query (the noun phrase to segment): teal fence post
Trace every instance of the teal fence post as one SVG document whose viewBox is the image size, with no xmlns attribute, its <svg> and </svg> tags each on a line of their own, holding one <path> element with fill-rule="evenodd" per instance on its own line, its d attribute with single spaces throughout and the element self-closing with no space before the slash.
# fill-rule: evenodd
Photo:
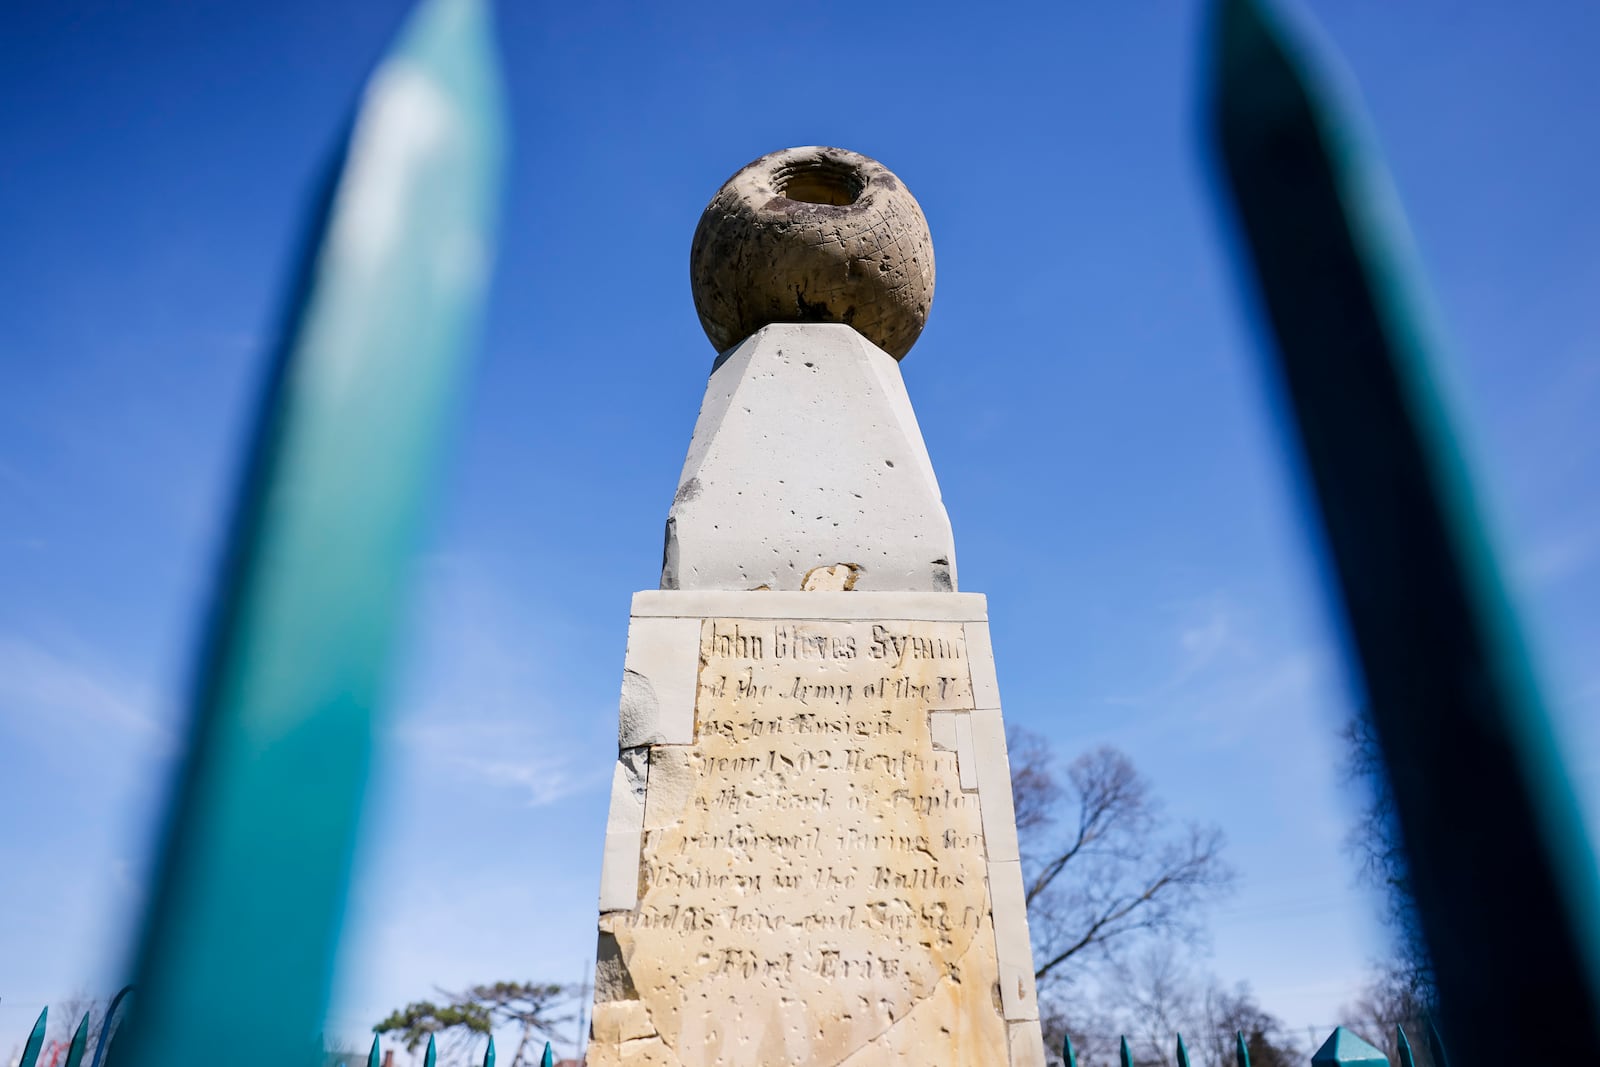
<svg viewBox="0 0 1600 1067">
<path fill-rule="evenodd" d="M 369 756 L 392 641 L 405 611 L 412 559 L 431 509 L 444 440 L 464 383 L 489 267 L 501 167 L 503 120 L 489 14 L 485 0 L 423 0 L 369 81 L 340 170 L 313 223 L 303 269 L 272 366 L 237 504 L 194 693 L 191 736 L 170 816 L 137 956 L 137 996 L 118 1044 L 117 1067 L 210 1067 L 225 1049 L 231 1067 L 279 1067 L 303 1060 L 307 1043 L 321 1032 Z"/>
<path fill-rule="evenodd" d="M 1120 1040 L 1120 1061 L 1121 1067 L 1134 1067 L 1134 1062 L 1127 1039 L 1124 1035 Z"/>
<path fill-rule="evenodd" d="M 1211 120 L 1221 179 L 1243 239 L 1241 258 L 1258 297 L 1316 498 L 1372 720 L 1382 749 L 1437 986 L 1441 1023 L 1459 1063 L 1472 1067 L 1517 1063 L 1600 1063 L 1600 895 L 1594 859 L 1473 495 L 1465 462 L 1434 372 L 1435 349 L 1394 196 L 1356 107 L 1323 76 L 1304 36 L 1291 33 L 1269 0 L 1218 0 L 1214 8 Z"/>
<path fill-rule="evenodd" d="M 494 1039 L 491 1033 L 489 1037 L 483 1061 L 483 1067 L 495 1067 L 496 1054 L 495 1049 Z"/>
<path fill-rule="evenodd" d="M 42 1009 L 28 1038 L 25 1043 L 18 1067 L 36 1067 L 37 1060 L 45 1037 L 47 1026 L 48 1006 Z"/>
<path fill-rule="evenodd" d="M 541 1067 L 553 1067 L 554 1062 L 552 1049 L 550 1043 L 547 1042 L 543 1054 L 541 1061 Z"/>
<path fill-rule="evenodd" d="M 1312 1067 L 1389 1067 L 1387 1057 L 1379 1050 L 1341 1025 L 1335 1029 L 1311 1060 Z"/>
<path fill-rule="evenodd" d="M 75 1031 L 70 1042 L 65 1062 L 65 1067 L 80 1067 L 87 1047 L 90 1013 L 86 1012 Z"/>
<path fill-rule="evenodd" d="M 1236 1032 L 1236 1061 L 1237 1067 L 1250 1067 L 1250 1058 L 1247 1044 L 1241 1030 Z"/>
<path fill-rule="evenodd" d="M 380 1067 L 380 1036 L 374 1036 L 367 1059 L 367 1067 Z"/>
<path fill-rule="evenodd" d="M 1176 1035 L 1176 1055 L 1178 1067 L 1190 1067 L 1190 1060 L 1181 1033 Z"/>
<path fill-rule="evenodd" d="M 430 1033 L 427 1047 L 425 1052 L 424 1067 L 435 1067 L 437 1058 L 435 1035 Z"/>
<path fill-rule="evenodd" d="M 1062 1055 L 1064 1067 L 1077 1067 L 1077 1063 L 1073 1046 L 1069 1034 L 1063 1037 L 1063 1046 Z"/>
</svg>

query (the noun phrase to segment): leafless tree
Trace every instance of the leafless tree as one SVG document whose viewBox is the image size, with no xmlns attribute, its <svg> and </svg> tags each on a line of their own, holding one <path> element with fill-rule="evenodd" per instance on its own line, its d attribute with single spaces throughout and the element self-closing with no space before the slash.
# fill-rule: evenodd
<svg viewBox="0 0 1600 1067">
<path fill-rule="evenodd" d="M 1114 960 L 1143 941 L 1158 937 L 1185 943 L 1201 933 L 1204 903 L 1231 888 L 1232 874 L 1222 857 L 1223 837 L 1219 827 L 1170 821 L 1127 756 L 1109 746 L 1095 749 L 1061 769 L 1047 743 L 1037 735 L 1013 727 L 1008 737 L 1028 915 L 1034 943 L 1036 975 L 1041 983 L 1067 983 L 1091 960 Z"/>
<path fill-rule="evenodd" d="M 1125 1035 L 1136 1067 L 1175 1067 L 1177 1036 L 1184 1036 L 1191 1063 L 1205 1067 L 1234 1067 L 1237 1035 L 1244 1036 L 1253 1067 L 1301 1067 L 1307 1055 L 1276 1017 L 1261 1008 L 1246 984 L 1229 990 L 1193 967 L 1185 947 L 1170 940 L 1157 940 L 1100 978 L 1096 997 L 1079 999 L 1074 1010 L 1081 1016 L 1066 1027 L 1059 1000 L 1045 1007 L 1044 1027 L 1054 1051 L 1066 1029 L 1072 1033 L 1080 1067 L 1115 1067 L 1120 1061 L 1120 1041 Z"/>
<path fill-rule="evenodd" d="M 460 992 L 443 992 L 443 1003 L 428 1001 L 414 1002 L 393 1012 L 373 1028 L 379 1034 L 393 1033 L 413 1053 L 432 1035 L 440 1035 L 446 1057 L 464 1061 L 466 1051 L 496 1028 L 515 1026 L 519 1039 L 507 1067 L 522 1067 L 538 1055 L 537 1040 L 554 1038 L 555 1028 L 570 1017 L 559 1013 L 560 1007 L 571 1000 L 572 989 L 556 984 L 505 981 L 473 986 Z"/>
<path fill-rule="evenodd" d="M 1409 868 L 1396 817 L 1395 804 L 1377 737 L 1368 716 L 1358 713 L 1341 732 L 1347 754 L 1345 772 L 1348 780 L 1365 793 L 1362 813 L 1347 839 L 1347 847 L 1357 861 L 1362 882 L 1382 891 L 1385 902 L 1384 920 L 1394 937 L 1394 953 L 1381 964 L 1382 971 L 1367 999 L 1388 995 L 1396 1001 L 1389 1014 L 1424 1010 L 1435 998 L 1434 975 L 1421 928 L 1419 912 L 1413 895 Z"/>
<path fill-rule="evenodd" d="M 1378 972 L 1355 1003 L 1344 1007 L 1340 1015 L 1352 1030 L 1385 1052 L 1391 1063 L 1399 1063 L 1397 1027 L 1404 1025 L 1417 1067 L 1434 1067 L 1427 1038 L 1431 1002 L 1419 994 L 1414 973 L 1403 960 Z"/>
</svg>

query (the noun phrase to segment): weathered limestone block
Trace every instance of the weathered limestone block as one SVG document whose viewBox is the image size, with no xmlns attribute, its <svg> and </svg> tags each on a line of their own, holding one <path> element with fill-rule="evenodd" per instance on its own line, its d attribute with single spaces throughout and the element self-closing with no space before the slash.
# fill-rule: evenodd
<svg viewBox="0 0 1600 1067">
<path fill-rule="evenodd" d="M 897 359 L 904 357 L 924 328 L 932 301 L 935 276 L 932 241 L 921 208 L 900 180 L 879 162 L 843 149 L 815 146 L 776 151 L 747 165 L 726 182 L 705 209 L 691 245 L 691 281 L 696 308 L 705 331 L 719 353 L 742 341 L 763 326 L 778 322 L 830 322 L 847 324 Z"/>
<path fill-rule="evenodd" d="M 639 840 L 633 898 L 620 900 L 609 882 L 603 905 L 590 1064 L 674 1067 L 881 1067 L 943 1063 L 1032 1066 L 1044 1064 L 1013 827 L 997 829 L 992 811 L 1010 819 L 1010 782 L 997 709 L 976 708 L 974 681 L 992 674 L 988 645 L 984 599 L 972 594 L 797 592 L 641 593 L 635 599 L 633 626 L 673 636 L 671 650 L 694 658 L 693 737 L 680 744 L 651 744 L 642 803 L 622 769 L 613 802 L 613 833 Z"/>
<path fill-rule="evenodd" d="M 950 591 L 956 587 L 954 545 L 948 516 L 897 362 L 846 325 L 769 325 L 723 356 L 712 373 L 668 520 L 661 585 L 663 589 L 781 590 L 822 589 Z"/>
</svg>

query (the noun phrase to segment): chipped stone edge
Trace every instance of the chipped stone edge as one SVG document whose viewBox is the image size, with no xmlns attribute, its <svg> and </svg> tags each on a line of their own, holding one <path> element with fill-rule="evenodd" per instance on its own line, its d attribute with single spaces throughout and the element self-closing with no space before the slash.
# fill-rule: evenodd
<svg viewBox="0 0 1600 1067">
<path fill-rule="evenodd" d="M 892 619 L 902 621 L 929 621 L 979 623 L 987 622 L 987 603 L 985 594 L 967 593 L 760 590 L 746 591 L 704 590 L 643 590 L 633 595 L 632 614 L 635 618 L 679 617 L 700 619 L 716 617 L 763 619 L 827 620 Z"/>
<path fill-rule="evenodd" d="M 1044 1051 L 1041 1024 L 1038 1019 L 1007 1022 L 1010 1067 L 1047 1067 L 1047 1060 Z"/>
<path fill-rule="evenodd" d="M 638 904 L 639 875 L 649 760 L 649 748 L 642 746 L 623 750 L 619 756 L 614 772 L 602 862 L 598 909 L 601 913 L 633 910 Z"/>
<path fill-rule="evenodd" d="M 1001 711 L 997 708 L 980 708 L 972 712 L 970 717 L 979 794 L 979 801 L 989 862 L 1019 860 L 1010 774 Z"/>
<path fill-rule="evenodd" d="M 988 869 L 1003 1013 L 1006 1021 L 1038 1019 L 1038 1006 L 1025 908 L 1025 897 L 1019 861 L 989 862 Z"/>
<path fill-rule="evenodd" d="M 688 744 L 693 743 L 702 621 L 683 617 L 634 617 L 630 621 L 619 710 L 618 750 L 648 744 Z"/>
<path fill-rule="evenodd" d="M 965 641 L 971 672 L 971 684 L 975 708 L 1002 708 L 989 625 L 985 622 L 969 622 L 964 627 Z"/>
</svg>

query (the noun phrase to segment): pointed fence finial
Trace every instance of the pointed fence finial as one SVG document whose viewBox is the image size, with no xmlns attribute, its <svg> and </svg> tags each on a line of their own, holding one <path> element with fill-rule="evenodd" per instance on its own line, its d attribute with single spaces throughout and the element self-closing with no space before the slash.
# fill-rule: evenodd
<svg viewBox="0 0 1600 1067">
<path fill-rule="evenodd" d="M 1134 1063 L 1127 1039 L 1123 1035 L 1120 1042 L 1120 1059 L 1121 1067 L 1134 1067 Z"/>
<path fill-rule="evenodd" d="M 1063 1043 L 1062 1058 L 1064 1067 L 1077 1067 L 1077 1063 L 1075 1055 L 1075 1051 L 1069 1034 L 1063 1036 Z"/>
<path fill-rule="evenodd" d="M 496 1056 L 494 1039 L 491 1033 L 489 1037 L 483 1061 L 483 1067 L 495 1067 Z"/>
<path fill-rule="evenodd" d="M 1397 1044 L 1397 1053 L 1399 1061 L 1399 1067 L 1415 1067 L 1414 1057 L 1406 1034 L 1402 1025 L 1397 1024 L 1396 1028 Z"/>
<path fill-rule="evenodd" d="M 379 1067 L 380 1063 L 380 1044 L 381 1036 L 375 1034 L 369 1053 L 367 1063 L 367 1067 Z"/>
<path fill-rule="evenodd" d="M 1191 1067 L 1189 1057 L 1181 1033 L 1176 1034 L 1176 1052 L 1178 1067 Z"/>
<path fill-rule="evenodd" d="M 1241 1031 L 1236 1031 L 1236 1061 L 1237 1067 L 1250 1067 L 1250 1060 L 1248 1046 Z"/>
<path fill-rule="evenodd" d="M 1433 1020 L 1430 1015 L 1427 1024 L 1427 1040 L 1428 1048 L 1433 1067 L 1448 1067 L 1448 1060 L 1442 1039 Z"/>
<path fill-rule="evenodd" d="M 552 1049 L 550 1043 L 547 1042 L 544 1051 L 540 1067 L 554 1067 L 554 1062 Z"/>
<path fill-rule="evenodd" d="M 435 1035 L 430 1033 L 424 1060 L 424 1067 L 435 1067 L 437 1058 Z"/>
<path fill-rule="evenodd" d="M 80 1067 L 87 1047 L 90 1013 L 86 1012 L 82 1018 L 71 1039 L 64 1067 Z"/>
<path fill-rule="evenodd" d="M 18 1067 L 35 1067 L 39 1056 L 46 1032 L 48 1007 L 42 1009 L 32 1030 L 26 1042 Z"/>
<path fill-rule="evenodd" d="M 1338 1026 L 1311 1059 L 1312 1067 L 1388 1067 L 1388 1059 L 1382 1052 L 1343 1026 Z"/>
<path fill-rule="evenodd" d="M 95 1052 L 90 1067 L 102 1067 L 112 1037 L 118 1022 L 118 1011 L 133 989 L 133 985 L 126 985 L 115 995 L 103 1016 Z"/>
</svg>

